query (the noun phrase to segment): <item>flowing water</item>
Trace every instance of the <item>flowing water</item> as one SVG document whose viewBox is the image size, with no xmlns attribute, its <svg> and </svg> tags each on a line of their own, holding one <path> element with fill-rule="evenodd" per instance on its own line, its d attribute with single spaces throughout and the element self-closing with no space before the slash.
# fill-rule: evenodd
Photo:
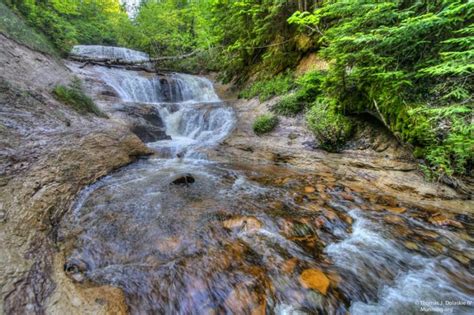
<svg viewBox="0 0 474 315">
<path fill-rule="evenodd" d="M 131 314 L 316 314 L 429 314 L 441 311 L 457 314 L 472 314 L 474 286 L 473 265 L 473 219 L 466 216 L 455 217 L 458 226 L 446 228 L 432 223 L 424 211 L 392 204 L 394 199 L 368 199 L 364 193 L 339 184 L 338 178 L 331 174 L 307 173 L 294 169 L 267 165 L 259 166 L 216 163 L 208 159 L 206 152 L 215 149 L 232 130 L 235 120 L 233 111 L 218 99 L 209 79 L 183 74 L 171 74 L 165 78 L 146 75 L 133 71 L 95 67 L 95 73 L 115 90 L 122 100 L 135 107 L 140 103 L 156 106 L 172 139 L 147 144 L 158 153 L 121 169 L 85 189 L 76 200 L 73 210 L 63 223 L 60 233 L 68 245 L 66 271 L 76 280 L 116 286 L 124 290 Z M 446 305 L 445 300 L 462 305 Z"/>
</svg>

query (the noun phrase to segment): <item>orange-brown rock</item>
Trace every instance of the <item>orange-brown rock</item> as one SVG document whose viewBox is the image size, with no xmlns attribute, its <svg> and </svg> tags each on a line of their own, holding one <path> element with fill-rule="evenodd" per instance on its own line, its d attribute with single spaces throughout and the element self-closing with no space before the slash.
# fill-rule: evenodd
<svg viewBox="0 0 474 315">
<path fill-rule="evenodd" d="M 286 273 L 289 274 L 293 273 L 294 270 L 298 262 L 298 259 L 294 257 L 283 262 L 281 269 Z"/>
<path fill-rule="evenodd" d="M 407 210 L 406 208 L 402 207 L 396 207 L 388 206 L 384 206 L 384 208 L 390 212 L 394 213 L 399 214 L 405 213 Z"/>
<path fill-rule="evenodd" d="M 387 215 L 385 216 L 384 217 L 384 221 L 388 223 L 395 224 L 400 224 L 404 223 L 403 217 L 402 219 L 401 217 L 394 215 Z"/>
<path fill-rule="evenodd" d="M 448 225 L 459 228 L 463 228 L 463 226 L 460 222 L 447 218 L 445 215 L 441 214 L 436 214 L 429 219 L 429 220 L 432 224 L 437 225 L 444 226 L 448 226 Z"/>
<path fill-rule="evenodd" d="M 315 188 L 310 186 L 306 186 L 304 189 L 304 192 L 307 193 L 311 193 L 315 192 Z"/>
<path fill-rule="evenodd" d="M 299 277 L 299 281 L 303 287 L 319 291 L 321 294 L 326 295 L 330 284 L 329 278 L 320 270 L 316 269 L 305 269 Z"/>
<path fill-rule="evenodd" d="M 223 226 L 228 229 L 231 230 L 239 229 L 247 231 L 255 231 L 259 229 L 263 226 L 262 222 L 255 218 L 256 217 L 248 216 L 239 216 L 224 221 Z"/>
</svg>

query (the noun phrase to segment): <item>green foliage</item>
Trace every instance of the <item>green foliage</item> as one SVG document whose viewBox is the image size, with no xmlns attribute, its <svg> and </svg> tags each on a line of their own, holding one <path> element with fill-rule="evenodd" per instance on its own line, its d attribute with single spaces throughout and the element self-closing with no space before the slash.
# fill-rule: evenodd
<svg viewBox="0 0 474 315">
<path fill-rule="evenodd" d="M 294 116 L 300 112 L 304 109 L 304 103 L 302 103 L 299 99 L 297 93 L 293 93 L 291 94 L 283 96 L 272 108 L 272 111 L 277 114 L 285 116 Z"/>
<path fill-rule="evenodd" d="M 270 132 L 271 131 L 276 127 L 278 123 L 278 119 L 277 117 L 270 114 L 264 114 L 259 116 L 255 119 L 255 120 L 252 127 L 253 127 L 253 131 L 258 135 L 259 135 Z"/>
<path fill-rule="evenodd" d="M 37 32 L 26 24 L 23 19 L 18 16 L 9 9 L 4 3 L 0 2 L 0 31 L 16 41 L 33 49 L 52 55 L 56 55 L 56 52 L 54 48 L 48 40 L 43 34 Z"/>
<path fill-rule="evenodd" d="M 415 145 L 415 156 L 424 157 L 428 163 L 425 169 L 425 173 L 429 172 L 432 176 L 442 174 L 450 176 L 454 174 L 463 174 L 468 167 L 474 162 L 474 125 L 472 124 L 473 116 L 473 111 L 472 106 L 458 105 L 438 108 L 429 108 L 421 106 L 408 110 L 406 121 L 408 122 L 401 131 L 401 135 L 403 140 Z"/>
<path fill-rule="evenodd" d="M 260 64 L 258 71 L 268 74 L 275 74 L 295 65 L 299 58 L 301 53 L 295 33 L 296 28 L 285 21 L 298 7 L 296 1 L 266 0 L 259 1 L 247 0 L 234 1 L 222 0 L 212 0 L 212 29 L 217 39 L 217 43 L 223 46 L 222 67 L 223 78 L 227 81 L 233 79 L 238 83 L 244 83 L 255 70 L 255 65 Z"/>
<path fill-rule="evenodd" d="M 75 80 L 68 86 L 59 85 L 54 88 L 53 93 L 56 99 L 70 106 L 78 112 L 84 114 L 91 113 L 99 117 L 107 118 L 107 116 L 102 112 L 99 109 L 92 100 L 92 99 L 85 94 L 82 89 L 81 83 L 79 80 Z"/>
<path fill-rule="evenodd" d="M 309 129 L 313 132 L 315 136 L 320 142 L 320 147 L 330 152 L 338 152 L 351 135 L 353 126 L 350 120 L 346 117 L 338 113 L 333 106 L 325 100 L 320 98 L 315 102 L 307 113 L 306 118 Z"/>
<path fill-rule="evenodd" d="M 300 31 L 313 36 L 322 46 L 321 55 L 331 61 L 327 75 L 322 81 L 322 92 L 337 113 L 349 113 L 371 112 L 383 116 L 393 133 L 416 148 L 416 154 L 426 159 L 429 168 L 437 174 L 457 175 L 468 173 L 472 160 L 469 153 L 473 149 L 468 138 L 473 136 L 468 117 L 472 114 L 455 112 L 463 105 L 472 104 L 474 92 L 474 42 L 472 20 L 474 16 L 474 2 L 465 0 L 405 0 L 389 1 L 359 0 L 349 1 L 327 0 L 312 13 L 295 13 L 288 21 L 298 27 Z M 438 126 L 446 124 L 441 133 Z"/>
<path fill-rule="evenodd" d="M 294 116 L 302 111 L 318 97 L 322 93 L 321 86 L 325 74 L 319 71 L 312 71 L 306 73 L 295 80 L 296 91 L 293 93 L 282 97 L 280 101 L 273 106 L 272 111 L 278 114 L 286 116 Z"/>
<path fill-rule="evenodd" d="M 118 43 L 119 33 L 119 27 L 123 28 L 131 23 L 126 14 L 122 9 L 118 0 L 68 0 L 64 1 L 54 0 L 37 1 L 25 0 L 16 1 L 10 0 L 5 0 L 6 4 L 19 13 L 24 16 L 29 25 L 33 26 L 47 36 L 49 40 L 53 43 L 57 50 L 64 54 L 69 52 L 73 45 L 80 44 L 104 44 L 109 45 Z"/>
<path fill-rule="evenodd" d="M 239 97 L 249 99 L 258 96 L 261 102 L 269 99 L 274 96 L 282 95 L 286 93 L 295 87 L 293 76 L 289 73 L 283 73 L 285 74 L 280 74 L 270 79 L 256 81 L 240 92 Z"/>
</svg>

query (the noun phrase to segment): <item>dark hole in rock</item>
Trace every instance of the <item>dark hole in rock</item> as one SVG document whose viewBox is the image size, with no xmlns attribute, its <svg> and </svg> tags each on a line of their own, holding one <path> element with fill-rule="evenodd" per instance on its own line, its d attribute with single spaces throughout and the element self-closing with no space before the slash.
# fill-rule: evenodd
<svg viewBox="0 0 474 315">
<path fill-rule="evenodd" d="M 180 176 L 171 182 L 171 184 L 177 185 L 188 186 L 193 183 L 195 182 L 195 178 L 190 174 L 185 174 Z"/>
<path fill-rule="evenodd" d="M 88 266 L 87 263 L 80 259 L 74 258 L 69 259 L 64 265 L 64 271 L 67 273 L 73 274 L 74 273 L 84 272 L 88 270 Z"/>
</svg>

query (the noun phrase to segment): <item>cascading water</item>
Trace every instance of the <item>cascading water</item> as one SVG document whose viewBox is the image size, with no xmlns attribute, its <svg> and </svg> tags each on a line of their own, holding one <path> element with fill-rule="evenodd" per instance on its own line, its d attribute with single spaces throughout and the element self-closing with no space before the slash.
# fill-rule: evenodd
<svg viewBox="0 0 474 315">
<path fill-rule="evenodd" d="M 66 271 L 79 281 L 86 279 L 98 284 L 108 284 L 122 288 L 131 313 L 190 314 L 222 313 L 257 314 L 271 313 L 286 314 L 322 313 L 337 314 L 423 314 L 436 312 L 429 304 L 441 301 L 465 303 L 454 307 L 444 306 L 443 310 L 463 314 L 473 313 L 472 295 L 474 291 L 472 269 L 472 236 L 468 232 L 472 222 L 464 219 L 465 228 L 454 232 L 428 224 L 423 212 L 417 209 L 408 209 L 395 215 L 379 210 L 385 206 L 371 202 L 349 188 L 335 183 L 337 178 L 304 173 L 280 167 L 223 165 L 206 159 L 206 150 L 212 149 L 231 132 L 235 120 L 233 112 L 218 99 L 210 81 L 204 78 L 182 74 L 172 74 L 162 77 L 127 70 L 92 66 L 87 74 L 108 83 L 128 106 L 153 105 L 159 112 L 172 139 L 148 143 L 158 154 L 121 169 L 84 190 L 76 201 L 73 211 L 63 222 L 60 234 L 68 244 Z M 307 185 L 319 187 L 313 192 L 304 191 Z M 192 182 L 179 181 L 182 177 L 192 178 Z"/>
</svg>

